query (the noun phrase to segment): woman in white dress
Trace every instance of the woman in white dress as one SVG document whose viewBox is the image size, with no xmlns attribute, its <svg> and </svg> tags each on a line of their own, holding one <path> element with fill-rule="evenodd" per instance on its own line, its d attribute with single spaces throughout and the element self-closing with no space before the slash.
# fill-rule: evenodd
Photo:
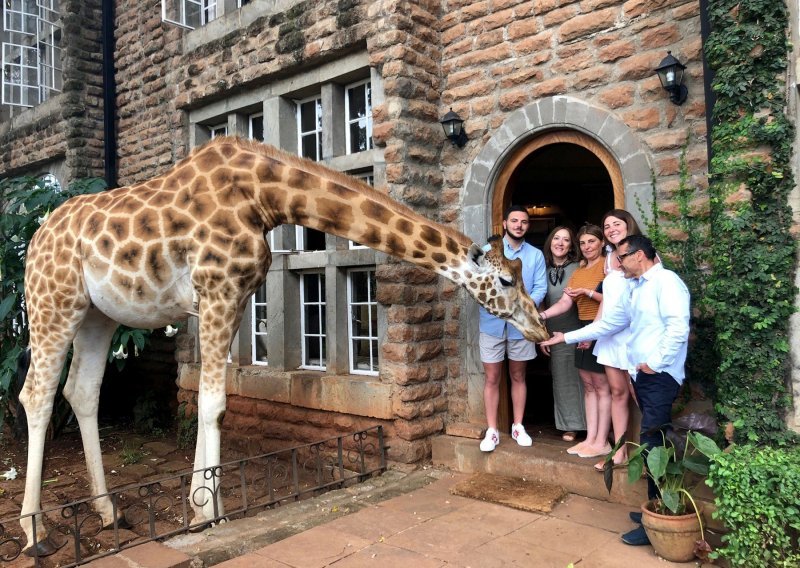
<svg viewBox="0 0 800 568">
<path fill-rule="evenodd" d="M 629 417 L 630 376 L 628 371 L 627 346 L 629 330 L 625 329 L 609 337 L 598 339 L 593 352 L 596 356 L 598 363 L 604 365 L 611 396 L 602 400 L 610 401 L 610 412 L 611 422 L 608 426 L 613 428 L 614 440 L 618 441 L 627 429 Z M 602 284 L 602 301 L 598 315 L 601 319 L 603 313 L 609 311 L 618 303 L 628 286 L 614 251 L 621 240 L 628 236 L 641 234 L 638 224 L 629 212 L 621 209 L 614 209 L 604 215 L 601 224 L 606 245 L 605 270 L 606 275 Z M 626 446 L 622 446 L 613 459 L 615 466 L 624 463 L 627 458 Z M 600 472 L 603 468 L 603 461 L 595 465 Z"/>
</svg>

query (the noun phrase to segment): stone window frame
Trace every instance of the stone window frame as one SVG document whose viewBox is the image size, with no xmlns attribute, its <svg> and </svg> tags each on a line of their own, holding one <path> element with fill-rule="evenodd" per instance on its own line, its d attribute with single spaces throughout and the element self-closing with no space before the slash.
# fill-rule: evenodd
<svg viewBox="0 0 800 568">
<path fill-rule="evenodd" d="M 267 304 L 283 307 L 266 317 L 267 361 L 256 361 L 254 343 L 259 338 L 251 332 L 256 321 L 253 301 L 248 302 L 240 328 L 232 343 L 230 361 L 235 367 L 266 366 L 276 373 L 300 370 L 304 373 L 324 377 L 350 376 L 350 347 L 347 298 L 347 271 L 351 268 L 373 268 L 385 261 L 385 254 L 363 247 L 352 249 L 348 240 L 325 234 L 325 250 L 299 253 L 296 249 L 296 226 L 282 225 L 269 233 L 273 261 L 265 282 Z M 348 54 L 337 60 L 251 90 L 234 93 L 229 97 L 189 111 L 189 146 L 194 147 L 210 140 L 209 126 L 226 122 L 229 135 L 248 136 L 248 115 L 263 112 L 264 141 L 297 154 L 298 135 L 295 102 L 319 93 L 323 109 L 323 163 L 331 168 L 360 176 L 371 175 L 378 186 L 385 185 L 385 164 L 382 150 L 376 148 L 354 154 L 346 154 L 344 113 L 346 85 L 371 81 L 373 107 L 383 101 L 382 78 L 370 65 L 367 52 Z M 326 282 L 326 325 L 328 345 L 325 370 L 303 370 L 300 348 L 299 295 L 300 274 L 310 270 L 323 271 Z M 378 342 L 385 336 L 387 326 L 384 307 L 378 304 Z M 196 337 L 196 320 L 191 318 L 190 329 Z M 379 377 L 358 375 L 362 379 L 374 380 Z M 199 361 L 199 352 L 196 346 L 195 361 Z"/>
</svg>

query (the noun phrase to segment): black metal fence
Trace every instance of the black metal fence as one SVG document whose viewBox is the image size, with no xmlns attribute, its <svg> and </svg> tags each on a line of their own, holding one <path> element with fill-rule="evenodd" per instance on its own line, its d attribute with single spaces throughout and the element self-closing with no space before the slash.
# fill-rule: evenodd
<svg viewBox="0 0 800 568">
<path fill-rule="evenodd" d="M 34 556 L 36 567 L 46 560 L 33 552 L 40 542 L 26 543 L 19 522 L 26 517 L 32 519 L 35 530 L 38 519 L 46 519 L 47 536 L 41 542 L 58 550 L 52 558 L 54 565 L 69 568 L 151 541 L 201 530 L 220 520 L 232 520 L 252 515 L 263 510 L 363 481 L 386 470 L 385 446 L 382 425 L 365 430 L 271 453 L 225 463 L 217 467 L 199 470 L 208 483 L 191 494 L 190 486 L 194 472 L 185 472 L 115 489 L 104 496 L 95 496 L 42 510 L 38 513 L 0 520 L 0 566 L 16 560 L 22 553 Z M 93 501 L 106 496 L 111 500 L 116 521 L 109 527 L 104 527 L 100 516 L 91 506 Z M 195 524 L 189 519 L 192 505 L 202 506 L 210 501 L 213 505 L 214 519 Z M 219 510 L 220 501 L 224 507 L 224 513 Z"/>
</svg>

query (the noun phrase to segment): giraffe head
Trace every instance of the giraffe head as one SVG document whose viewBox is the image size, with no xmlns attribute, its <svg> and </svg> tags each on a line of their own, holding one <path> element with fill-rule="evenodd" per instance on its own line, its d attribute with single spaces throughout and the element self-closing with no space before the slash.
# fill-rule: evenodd
<svg viewBox="0 0 800 568">
<path fill-rule="evenodd" d="M 481 305 L 492 314 L 510 322 L 530 341 L 538 342 L 549 338 L 549 334 L 541 318 L 534 302 L 524 287 L 522 275 L 522 262 L 518 259 L 510 260 L 505 257 L 501 238 L 491 239 L 491 249 L 485 252 L 473 243 L 469 256 L 477 266 L 477 271 L 466 287 Z"/>
</svg>

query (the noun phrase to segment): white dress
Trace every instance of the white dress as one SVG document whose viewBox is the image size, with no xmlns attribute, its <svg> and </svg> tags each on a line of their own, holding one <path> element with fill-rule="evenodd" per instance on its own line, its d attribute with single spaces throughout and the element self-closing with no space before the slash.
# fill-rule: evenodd
<svg viewBox="0 0 800 568">
<path fill-rule="evenodd" d="M 613 335 L 597 339 L 593 352 L 600 364 L 624 370 L 628 370 L 630 366 L 627 355 L 627 343 L 630 333 L 628 328 Z M 602 303 L 602 313 L 608 313 L 619 302 L 623 295 L 629 289 L 629 285 L 621 270 L 611 270 L 603 280 L 602 291 L 603 296 Z"/>
</svg>

